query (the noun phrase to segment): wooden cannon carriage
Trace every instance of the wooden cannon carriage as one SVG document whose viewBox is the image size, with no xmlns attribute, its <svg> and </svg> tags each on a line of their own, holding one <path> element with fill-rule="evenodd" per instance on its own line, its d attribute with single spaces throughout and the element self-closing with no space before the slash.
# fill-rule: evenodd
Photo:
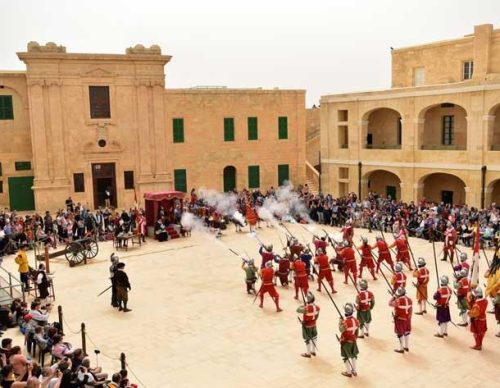
<svg viewBox="0 0 500 388">
<path fill-rule="evenodd" d="M 63 249 L 48 253 L 49 259 L 64 255 L 70 266 L 71 267 L 75 266 L 83 262 L 86 264 L 86 259 L 91 259 L 97 256 L 99 249 L 97 240 L 93 237 L 87 237 L 67 243 Z M 36 260 L 43 261 L 45 260 L 45 252 L 41 252 L 35 249 Z"/>
</svg>

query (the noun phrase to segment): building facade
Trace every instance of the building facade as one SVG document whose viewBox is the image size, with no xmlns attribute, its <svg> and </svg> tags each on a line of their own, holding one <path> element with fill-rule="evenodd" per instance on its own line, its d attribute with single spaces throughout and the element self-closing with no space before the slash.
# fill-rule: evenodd
<svg viewBox="0 0 500 388">
<path fill-rule="evenodd" d="M 286 180 L 302 183 L 305 176 L 305 94 L 304 90 L 220 89 L 165 89 L 165 66 L 172 58 L 161 53 L 160 47 L 139 45 L 127 49 L 124 55 L 67 53 L 65 47 L 50 43 L 44 46 L 30 41 L 27 52 L 17 54 L 26 65 L 26 72 L 0 72 L 0 128 L 5 137 L 0 146 L 1 178 L 0 205 L 18 210 L 54 210 L 62 207 L 69 196 L 90 208 L 95 208 L 104 204 L 106 190 L 111 194 L 111 203 L 118 207 L 132 206 L 137 196 L 140 204 L 144 192 L 176 189 L 185 191 L 202 186 L 219 190 L 248 187 L 263 188 L 279 184 Z"/>
<path fill-rule="evenodd" d="M 500 31 L 489 25 L 475 26 L 474 33 L 458 39 L 392 50 L 392 88 L 387 90 L 323 96 L 321 100 L 321 174 L 322 190 L 338 196 L 354 192 L 364 197 L 370 190 L 406 201 L 417 201 L 423 199 L 476 206 L 488 205 L 493 201 L 500 202 Z"/>
</svg>

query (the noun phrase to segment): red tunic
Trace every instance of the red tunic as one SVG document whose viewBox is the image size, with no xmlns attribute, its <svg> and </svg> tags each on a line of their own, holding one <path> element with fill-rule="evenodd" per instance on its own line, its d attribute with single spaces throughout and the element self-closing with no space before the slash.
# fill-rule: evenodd
<svg viewBox="0 0 500 388">
<path fill-rule="evenodd" d="M 379 261 L 386 260 L 390 261 L 392 260 L 391 257 L 390 252 L 388 248 L 387 243 L 383 240 L 378 240 L 376 243 L 378 249 L 379 255 Z"/>
<path fill-rule="evenodd" d="M 298 259 L 294 261 L 295 281 L 295 286 L 298 288 L 308 288 L 308 278 L 305 266 L 305 263 L 303 262 L 299 259 Z"/>
<path fill-rule="evenodd" d="M 341 343 L 350 342 L 356 342 L 357 337 L 356 332 L 359 328 L 360 324 L 358 320 L 352 316 L 345 318 L 343 321 L 344 330 L 341 335 L 340 339 Z"/>
<path fill-rule="evenodd" d="M 405 274 L 402 272 L 397 272 L 393 274 L 392 281 L 393 286 L 395 290 L 399 287 L 401 287 L 405 288 L 406 286 L 406 282 L 407 278 Z"/>
<path fill-rule="evenodd" d="M 466 277 L 464 277 L 458 280 L 458 282 L 459 286 L 457 290 L 457 296 L 460 297 L 466 297 L 470 289 L 470 283 L 468 278 Z"/>
<path fill-rule="evenodd" d="M 360 268 L 361 267 L 367 266 L 369 268 L 373 268 L 374 267 L 374 263 L 373 261 L 371 252 L 372 250 L 371 246 L 367 244 L 363 244 L 361 247 L 361 253 L 362 259 L 360 264 Z"/>
<path fill-rule="evenodd" d="M 320 279 L 326 278 L 329 281 L 333 280 L 331 269 L 328 256 L 324 254 L 320 255 L 315 257 L 315 263 L 318 264 L 319 268 L 319 275 Z"/>
<path fill-rule="evenodd" d="M 268 292 L 272 297 L 279 297 L 279 294 L 276 292 L 273 281 L 274 277 L 274 270 L 271 268 L 264 268 L 261 270 L 262 284 L 260 291 L 260 294 L 263 295 Z"/>
<path fill-rule="evenodd" d="M 328 245 L 329 244 L 325 241 L 316 239 L 314 241 L 314 245 L 316 250 L 320 249 L 320 248 L 325 251 L 325 250 Z"/>
<path fill-rule="evenodd" d="M 311 328 L 316 326 L 316 322 L 320 311 L 320 307 L 313 304 L 309 304 L 304 307 L 303 320 L 304 327 Z"/>
<path fill-rule="evenodd" d="M 442 307 L 447 307 L 452 294 L 452 290 L 448 287 L 444 287 L 440 287 L 437 291 L 439 295 L 439 297 L 436 301 L 437 306 Z"/>
<path fill-rule="evenodd" d="M 409 263 L 410 259 L 408 248 L 406 240 L 402 239 L 398 239 L 394 242 L 396 243 L 397 251 L 397 260 L 402 262 Z"/>
<path fill-rule="evenodd" d="M 389 303 L 394 309 L 394 327 L 395 333 L 399 336 L 408 335 L 411 331 L 411 323 L 412 305 L 412 301 L 408 296 L 403 296 L 393 300 Z"/>
<path fill-rule="evenodd" d="M 346 247 L 341 250 L 340 254 L 344 260 L 344 262 L 345 264 L 354 263 L 356 262 L 355 253 L 354 249 L 351 247 Z"/>
<path fill-rule="evenodd" d="M 293 256 L 299 257 L 303 250 L 303 246 L 301 244 L 297 244 L 295 245 L 291 245 L 290 248 L 290 254 Z"/>
<path fill-rule="evenodd" d="M 374 296 L 372 292 L 367 290 L 364 290 L 359 292 L 358 297 L 359 302 L 357 307 L 359 311 L 369 311 L 371 308 L 371 303 L 373 300 Z"/>
<path fill-rule="evenodd" d="M 427 285 L 429 281 L 429 271 L 427 268 L 423 267 L 421 268 L 420 268 L 414 273 L 417 280 L 417 289 L 416 293 L 417 301 L 420 302 L 427 300 L 428 296 L 427 289 Z"/>
<path fill-rule="evenodd" d="M 265 266 L 268 261 L 272 261 L 274 259 L 274 255 L 272 253 L 265 251 L 264 250 L 261 254 L 262 260 L 261 265 L 261 269 L 265 267 Z"/>
<path fill-rule="evenodd" d="M 343 239 L 349 241 L 352 239 L 353 234 L 353 230 L 352 226 L 344 226 L 341 231 L 343 235 Z"/>
<path fill-rule="evenodd" d="M 471 332 L 475 334 L 484 334 L 487 330 L 487 324 L 486 313 L 488 302 L 485 298 L 479 299 L 474 301 L 471 308 L 469 315 L 471 315 Z M 475 317 L 472 315 L 476 315 Z"/>
</svg>

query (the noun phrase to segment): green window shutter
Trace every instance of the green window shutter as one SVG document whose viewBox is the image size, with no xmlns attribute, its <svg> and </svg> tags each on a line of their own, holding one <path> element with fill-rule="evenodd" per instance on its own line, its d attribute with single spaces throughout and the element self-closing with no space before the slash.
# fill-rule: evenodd
<svg viewBox="0 0 500 388">
<path fill-rule="evenodd" d="M 248 117 L 248 140 L 258 140 L 258 122 L 257 117 Z"/>
<path fill-rule="evenodd" d="M 260 186 L 260 167 L 258 166 L 249 166 L 248 169 L 248 187 L 251 188 L 259 188 Z"/>
<path fill-rule="evenodd" d="M 0 120 L 13 120 L 14 118 L 13 111 L 13 107 L 12 96 L 8 95 L 3 95 L 1 96 L 0 97 Z"/>
<path fill-rule="evenodd" d="M 234 127 L 234 118 L 224 118 L 224 141 L 233 141 L 235 140 Z"/>
<path fill-rule="evenodd" d="M 173 119 L 173 142 L 176 143 L 183 143 L 184 141 L 184 122 L 182 118 L 177 118 Z"/>
<path fill-rule="evenodd" d="M 16 171 L 31 170 L 31 162 L 27 161 L 17 161 L 19 162 L 15 162 L 15 169 Z"/>
<path fill-rule="evenodd" d="M 174 170 L 174 187 L 176 191 L 187 192 L 187 177 L 186 170 L 184 169 L 178 169 Z"/>
<path fill-rule="evenodd" d="M 283 185 L 285 181 L 289 181 L 289 166 L 288 164 L 284 164 L 282 165 L 278 165 L 278 185 Z"/>
<path fill-rule="evenodd" d="M 279 117 L 278 119 L 279 139 L 288 139 L 288 121 L 286 116 L 284 117 Z"/>
</svg>

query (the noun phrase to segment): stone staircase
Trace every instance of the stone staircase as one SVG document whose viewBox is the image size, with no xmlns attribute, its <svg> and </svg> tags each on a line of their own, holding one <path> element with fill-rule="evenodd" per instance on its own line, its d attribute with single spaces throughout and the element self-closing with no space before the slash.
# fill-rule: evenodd
<svg viewBox="0 0 500 388">
<path fill-rule="evenodd" d="M 309 188 L 309 192 L 315 195 L 318 195 L 319 193 L 319 188 L 317 184 L 311 180 L 310 179 L 306 179 L 304 183 L 305 184 L 307 184 Z"/>
</svg>

